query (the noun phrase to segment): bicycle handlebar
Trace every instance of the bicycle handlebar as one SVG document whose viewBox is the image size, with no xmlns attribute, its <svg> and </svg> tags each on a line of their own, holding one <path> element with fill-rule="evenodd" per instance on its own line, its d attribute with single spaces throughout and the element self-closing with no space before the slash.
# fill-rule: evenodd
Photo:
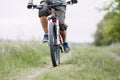
<svg viewBox="0 0 120 80">
<path fill-rule="evenodd" d="M 40 9 L 44 8 L 43 7 L 43 5 L 33 5 L 33 8 Z"/>
<path fill-rule="evenodd" d="M 33 8 L 40 9 L 44 8 L 43 7 L 43 5 L 34 5 L 33 3 Z M 48 5 L 47 7 L 53 8 L 58 6 L 62 6 L 62 4 L 58 4 L 60 5 Z M 71 1 L 66 2 L 67 5 L 70 5 L 71 3 Z"/>
</svg>

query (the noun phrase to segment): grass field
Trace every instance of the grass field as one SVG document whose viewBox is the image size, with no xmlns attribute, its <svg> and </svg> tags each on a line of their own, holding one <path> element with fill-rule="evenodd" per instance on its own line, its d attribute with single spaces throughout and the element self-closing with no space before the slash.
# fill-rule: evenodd
<svg viewBox="0 0 120 80">
<path fill-rule="evenodd" d="M 50 62 L 47 62 L 49 58 L 48 59 L 49 55 L 49 50 L 47 45 L 44 45 L 39 42 L 35 41 L 28 41 L 30 42 L 26 41 L 28 42 L 24 41 L 5 41 L 1 40 L 0 43 L 0 80 L 8 80 L 13 77 L 18 75 L 22 73 L 20 72 L 23 72 L 32 68 L 41 67 L 42 67 L 48 64 Z"/>
<path fill-rule="evenodd" d="M 41 75 L 36 77 L 34 80 L 120 80 L 120 61 L 116 61 L 111 55 L 112 54 L 117 54 L 119 58 L 120 50 L 120 45 L 106 46 L 103 47 L 89 46 L 88 47 L 82 46 L 78 44 L 71 44 L 71 51 L 68 58 L 65 61 L 61 62 L 61 65 L 57 67 L 53 68 L 51 68 L 45 72 Z M 31 69 L 42 68 L 44 68 L 44 66 L 49 65 L 50 61 L 49 49 L 48 45 L 42 44 L 38 41 L 12 41 L 6 40 L 8 41 L 0 40 L 0 80 L 19 80 L 19 74 L 20 76 L 23 72 L 24 74 Z M 63 57 L 65 55 L 64 53 Z"/>
<path fill-rule="evenodd" d="M 78 45 L 79 46 L 72 46 L 72 50 L 70 54 L 71 56 L 66 62 L 62 63 L 62 65 L 54 69 L 49 70 L 49 71 L 42 75 L 35 78 L 34 80 L 120 80 L 120 62 L 119 62 L 115 60 L 110 56 L 109 52 L 111 52 L 111 51 L 109 47 L 82 47 Z M 116 47 L 111 47 L 113 52 L 114 51 L 120 50 L 120 46 L 119 49 L 114 48 Z"/>
</svg>

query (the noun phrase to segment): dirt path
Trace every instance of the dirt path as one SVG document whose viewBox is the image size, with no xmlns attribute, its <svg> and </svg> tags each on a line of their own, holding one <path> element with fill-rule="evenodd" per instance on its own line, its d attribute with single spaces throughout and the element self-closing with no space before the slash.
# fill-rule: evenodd
<svg viewBox="0 0 120 80">
<path fill-rule="evenodd" d="M 41 75 L 47 71 L 51 68 L 52 68 L 52 65 L 50 64 L 44 67 L 45 68 L 35 69 L 31 70 L 30 72 L 23 76 L 22 77 L 20 80 L 32 80 L 36 77 L 40 75 Z"/>
<path fill-rule="evenodd" d="M 51 61 L 50 64 L 42 68 L 37 69 L 33 69 L 26 74 L 22 76 L 23 77 L 18 80 L 33 80 L 34 78 L 43 74 L 52 68 L 53 68 L 52 63 L 51 65 Z M 63 62 L 69 58 L 67 57 L 71 56 L 68 54 L 64 54 L 61 58 L 61 62 Z"/>
</svg>

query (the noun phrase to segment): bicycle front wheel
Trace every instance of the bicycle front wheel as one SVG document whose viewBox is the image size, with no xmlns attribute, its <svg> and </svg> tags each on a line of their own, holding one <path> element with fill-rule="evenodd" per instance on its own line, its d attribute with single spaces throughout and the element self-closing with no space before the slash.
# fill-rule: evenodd
<svg viewBox="0 0 120 80">
<path fill-rule="evenodd" d="M 58 66 L 60 63 L 60 47 L 61 46 L 57 45 L 56 40 L 57 42 L 56 38 L 57 40 L 57 35 L 56 30 L 57 32 L 56 27 L 56 25 L 52 23 L 50 23 L 49 26 L 49 43 L 51 56 L 52 63 L 54 67 Z"/>
</svg>

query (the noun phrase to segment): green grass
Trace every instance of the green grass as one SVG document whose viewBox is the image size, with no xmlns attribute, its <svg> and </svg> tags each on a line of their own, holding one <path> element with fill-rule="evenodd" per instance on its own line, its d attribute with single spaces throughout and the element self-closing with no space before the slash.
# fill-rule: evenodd
<svg viewBox="0 0 120 80">
<path fill-rule="evenodd" d="M 109 48 L 108 46 L 108 50 L 115 54 L 119 55 L 120 57 L 120 45 L 118 44 L 115 44 L 111 45 Z"/>
<path fill-rule="evenodd" d="M 48 71 L 40 76 L 37 77 L 33 80 L 120 80 L 120 62 L 116 61 L 112 58 L 111 57 L 109 54 L 110 50 L 109 52 L 108 47 L 104 48 L 106 47 L 86 47 L 76 46 L 72 46 L 71 57 L 66 61 L 59 66 L 60 67 L 53 68 Z M 113 50 L 115 49 L 113 48 L 112 48 Z M 107 52 L 109 53 L 106 53 Z"/>
<path fill-rule="evenodd" d="M 28 69 L 33 68 L 39 67 L 43 67 L 43 66 L 48 64 L 49 62 L 48 63 L 49 55 L 49 50 L 47 45 L 44 45 L 42 44 L 38 41 L 12 41 L 6 40 L 8 41 L 0 40 L 0 80 L 9 80 L 11 77 L 16 76 L 25 71 Z"/>
<path fill-rule="evenodd" d="M 71 53 L 67 56 L 69 56 L 67 60 L 62 62 L 60 66 L 53 68 L 52 68 L 41 75 L 36 77 L 34 80 L 120 80 L 120 62 L 118 61 L 117 61 L 111 57 L 111 53 L 115 53 L 119 55 L 120 49 L 120 45 L 116 46 L 105 47 L 101 47 L 89 46 L 85 45 L 84 47 L 79 45 L 80 44 L 71 44 Z M 49 62 L 51 62 L 50 58 L 49 49 L 48 45 L 42 44 L 38 41 L 12 41 L 6 40 L 8 41 L 2 40 L 0 40 L 0 80 L 19 80 L 19 75 L 24 74 L 29 72 L 26 71 L 29 71 L 31 69 L 42 68 L 47 65 L 49 65 Z M 63 56 L 65 55 L 64 53 Z"/>
</svg>

